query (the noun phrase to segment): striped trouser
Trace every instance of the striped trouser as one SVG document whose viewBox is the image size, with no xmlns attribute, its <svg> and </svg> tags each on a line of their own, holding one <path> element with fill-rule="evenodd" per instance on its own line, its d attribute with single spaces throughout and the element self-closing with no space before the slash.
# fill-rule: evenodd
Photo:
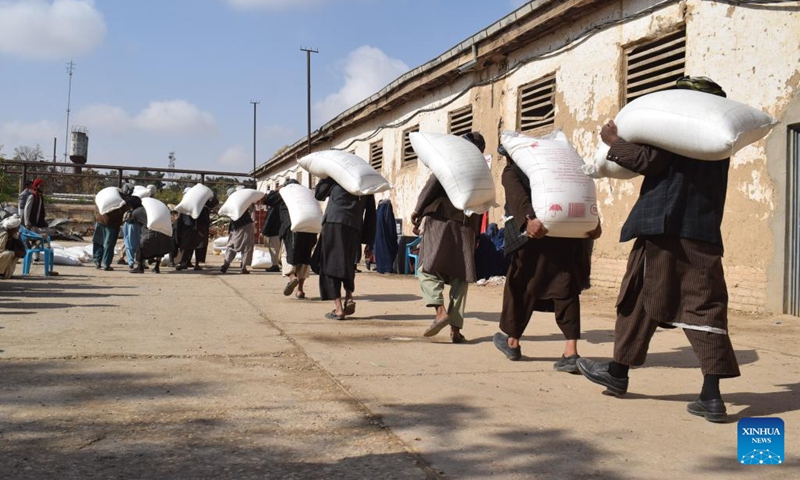
<svg viewBox="0 0 800 480">
<path fill-rule="evenodd" d="M 614 361 L 624 365 L 635 366 L 644 365 L 650 342 L 660 321 L 694 323 L 700 313 L 713 317 L 717 320 L 709 323 L 725 333 L 687 329 L 683 330 L 697 356 L 703 375 L 710 374 L 725 377 L 735 377 L 740 375 L 737 359 L 727 331 L 727 294 L 721 262 L 704 252 L 697 242 L 681 239 L 661 239 L 647 240 L 639 238 L 636 243 L 630 257 L 617 308 L 617 318 L 615 329 Z M 673 318 L 655 318 L 664 300 L 679 306 Z M 652 301 L 659 295 L 666 295 L 662 301 Z M 648 306 L 656 310 L 648 314 Z M 701 263 L 705 268 L 695 267 Z M 680 288 L 672 288 L 681 283 Z"/>
</svg>

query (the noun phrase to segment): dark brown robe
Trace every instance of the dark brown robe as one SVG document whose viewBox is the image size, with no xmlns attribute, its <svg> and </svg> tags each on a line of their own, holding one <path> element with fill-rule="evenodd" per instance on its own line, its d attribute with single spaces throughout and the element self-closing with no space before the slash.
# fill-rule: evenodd
<svg viewBox="0 0 800 480">
<path fill-rule="evenodd" d="M 505 284 L 500 329 L 513 338 L 520 338 L 530 320 L 533 311 L 555 311 L 559 326 L 568 339 L 580 339 L 580 312 L 578 296 L 581 291 L 589 286 L 590 262 L 592 241 L 587 239 L 546 237 L 540 239 L 531 239 L 513 253 Z M 503 171 L 502 180 L 505 190 L 508 213 L 518 220 L 521 235 L 525 230 L 526 216 L 535 217 L 526 177 L 511 165 L 507 165 Z"/>
<path fill-rule="evenodd" d="M 444 188 L 432 174 L 419 195 L 415 211 L 425 221 L 420 248 L 420 261 L 423 271 L 444 278 L 460 278 L 472 283 L 477 280 L 474 261 L 476 239 L 480 232 L 481 215 L 466 216 L 463 211 L 456 208 L 449 199 Z"/>
</svg>

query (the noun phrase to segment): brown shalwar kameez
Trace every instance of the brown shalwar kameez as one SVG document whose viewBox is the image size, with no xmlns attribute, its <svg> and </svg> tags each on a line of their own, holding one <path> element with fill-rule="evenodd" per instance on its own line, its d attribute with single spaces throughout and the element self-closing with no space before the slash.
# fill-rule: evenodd
<svg viewBox="0 0 800 480">
<path fill-rule="evenodd" d="M 650 341 L 659 323 L 670 323 L 683 329 L 700 363 L 703 374 L 730 377 L 740 376 L 738 364 L 728 333 L 727 314 L 728 295 L 722 264 L 723 249 L 720 228 L 726 195 L 729 160 L 711 161 L 692 160 L 651 146 L 632 144 L 619 139 L 611 147 L 608 158 L 629 169 L 646 175 L 640 195 L 621 231 L 621 242 L 637 238 L 630 255 L 617 302 L 617 320 L 615 330 L 614 361 L 624 365 L 636 366 L 644 364 Z"/>
<path fill-rule="evenodd" d="M 589 283 L 591 240 L 586 239 L 545 237 L 541 239 L 531 239 L 513 253 L 505 284 L 500 329 L 511 338 L 521 338 L 534 311 L 555 312 L 556 322 L 567 340 L 576 340 L 580 338 L 580 309 L 579 294 Z M 502 181 L 505 189 L 508 213 L 518 220 L 516 225 L 521 225 L 519 234 L 524 233 L 526 217 L 535 218 L 535 213 L 532 207 L 527 177 L 517 168 L 510 164 L 503 170 Z"/>
</svg>

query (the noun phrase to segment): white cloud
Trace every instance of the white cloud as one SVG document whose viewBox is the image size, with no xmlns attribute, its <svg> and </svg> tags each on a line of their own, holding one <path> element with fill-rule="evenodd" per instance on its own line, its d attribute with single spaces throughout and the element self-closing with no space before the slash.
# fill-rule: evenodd
<svg viewBox="0 0 800 480">
<path fill-rule="evenodd" d="M 27 123 L 15 121 L 0 123 L 0 144 L 4 144 L 4 150 L 5 154 L 12 152 L 15 147 L 24 145 L 31 146 L 40 145 L 44 151 L 49 151 L 48 146 L 52 144 L 53 138 L 58 138 L 58 143 L 63 142 L 65 133 L 65 125 L 61 125 L 48 121 L 42 121 L 31 123 Z M 63 150 L 63 144 L 58 147 Z"/>
<path fill-rule="evenodd" d="M 90 130 L 99 129 L 120 133 L 131 129 L 168 134 L 193 134 L 214 132 L 216 128 L 216 123 L 212 114 L 202 111 L 195 105 L 183 100 L 173 100 L 171 101 L 153 101 L 144 109 L 136 115 L 129 114 L 122 107 L 103 104 L 89 106 L 76 113 L 74 124 L 79 124 L 86 127 Z"/>
<path fill-rule="evenodd" d="M 248 170 L 252 167 L 252 152 L 248 153 L 246 149 L 240 145 L 236 145 L 226 149 L 218 159 L 218 163 L 227 167 L 237 167 Z"/>
<path fill-rule="evenodd" d="M 131 127 L 131 118 L 123 108 L 116 106 L 101 104 L 88 106 L 75 114 L 73 124 L 78 125 L 85 126 L 91 130 L 95 128 L 105 129 L 117 133 L 123 132 Z"/>
<path fill-rule="evenodd" d="M 0 54 L 7 54 L 25 58 L 47 59 L 60 58 L 68 58 L 89 52 L 104 40 L 106 33 L 106 25 L 102 14 L 95 7 L 93 0 L 56 0 L 52 1 L 42 0 L 0 0 Z"/>
<path fill-rule="evenodd" d="M 225 0 L 227 3 L 236 8 L 244 10 L 257 9 L 263 9 L 278 10 L 290 7 L 302 7 L 318 6 L 323 4 L 330 0 Z"/>
<path fill-rule="evenodd" d="M 325 122 L 373 94 L 410 69 L 402 60 L 392 59 L 379 49 L 371 46 L 362 46 L 351 52 L 343 63 L 345 82 L 344 86 L 337 92 L 315 104 L 315 110 L 321 123 Z"/>
<path fill-rule="evenodd" d="M 183 100 L 174 100 L 161 102 L 153 102 L 133 119 L 134 126 L 143 130 L 154 131 L 164 133 L 199 133 L 212 131 L 217 128 L 212 114 L 202 111 L 196 106 Z"/>
</svg>

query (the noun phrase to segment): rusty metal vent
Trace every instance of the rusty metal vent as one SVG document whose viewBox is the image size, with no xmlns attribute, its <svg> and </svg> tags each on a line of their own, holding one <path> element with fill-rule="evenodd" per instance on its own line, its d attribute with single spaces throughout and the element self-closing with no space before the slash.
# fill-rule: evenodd
<svg viewBox="0 0 800 480">
<path fill-rule="evenodd" d="M 685 30 L 681 30 L 645 44 L 630 48 L 626 52 L 625 93 L 624 103 L 627 103 L 640 96 L 674 86 L 675 80 L 684 75 L 685 69 L 686 37 Z"/>
<path fill-rule="evenodd" d="M 370 164 L 376 171 L 380 172 L 383 164 L 383 145 L 381 141 L 374 143 L 370 145 Z"/>
<path fill-rule="evenodd" d="M 415 132 L 419 132 L 419 127 L 418 125 L 403 132 L 403 154 L 402 159 L 403 163 L 411 162 L 417 160 L 417 155 L 412 146 L 410 141 L 409 134 Z"/>
<path fill-rule="evenodd" d="M 519 88 L 518 103 L 518 130 L 523 132 L 554 124 L 555 112 L 555 97 L 556 85 L 555 74 L 551 74 L 541 79 L 524 85 Z"/>
<path fill-rule="evenodd" d="M 448 131 L 450 134 L 459 136 L 471 132 L 473 129 L 473 119 L 472 106 L 468 106 L 454 111 L 448 112 Z"/>
</svg>

